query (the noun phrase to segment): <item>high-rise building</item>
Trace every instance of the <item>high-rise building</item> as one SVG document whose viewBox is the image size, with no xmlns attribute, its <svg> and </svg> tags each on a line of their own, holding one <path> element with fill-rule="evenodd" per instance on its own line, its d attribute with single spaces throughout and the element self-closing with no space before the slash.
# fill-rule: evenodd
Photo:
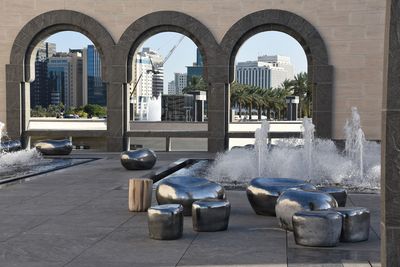
<svg viewBox="0 0 400 267">
<path fill-rule="evenodd" d="M 158 97 L 162 95 L 164 86 L 163 57 L 155 51 L 154 51 L 147 47 L 144 47 L 140 52 L 136 53 L 135 60 L 136 66 L 134 66 L 135 73 L 134 74 L 136 86 L 136 93 L 135 91 L 136 99 L 136 106 L 135 110 L 137 114 L 147 113 L 147 102 L 146 98 L 154 97 Z"/>
<path fill-rule="evenodd" d="M 66 108 L 82 106 L 82 54 L 78 51 L 73 50 L 68 53 L 58 53 L 56 54 L 48 60 L 48 81 L 50 97 L 50 104 L 58 104 L 63 103 Z"/>
<path fill-rule="evenodd" d="M 168 85 L 168 95 L 175 95 L 176 93 L 175 80 L 173 80 L 169 82 Z"/>
<path fill-rule="evenodd" d="M 37 47 L 36 53 L 35 64 L 35 80 L 31 84 L 31 107 L 41 106 L 46 108 L 50 103 L 50 94 L 48 84 L 48 59 L 56 53 L 56 44 L 44 42 L 40 42 Z"/>
<path fill-rule="evenodd" d="M 259 56 L 257 61 L 253 61 L 239 62 L 236 66 L 236 80 L 238 83 L 256 86 L 263 88 L 275 88 L 281 85 L 285 79 L 293 79 L 294 75 L 293 65 L 291 63 L 289 57 L 277 55 L 270 56 L 266 55 L 262 56 Z"/>
<path fill-rule="evenodd" d="M 193 76 L 203 77 L 203 61 L 199 48 L 197 48 L 196 55 L 196 62 L 192 64 L 194 65 L 192 66 L 187 66 L 187 87 L 191 81 Z"/>
<path fill-rule="evenodd" d="M 84 93 L 83 92 L 83 66 L 82 49 L 70 49 L 69 51 L 69 55 L 71 58 L 71 72 L 73 76 L 73 78 L 71 82 L 71 89 L 70 89 L 72 96 L 72 100 L 71 105 L 75 107 L 79 107 L 84 105 L 83 98 Z"/>
<path fill-rule="evenodd" d="M 187 86 L 187 74 L 185 73 L 175 73 L 175 86 L 176 90 L 175 94 L 179 95 L 182 94 L 182 90 Z"/>
<path fill-rule="evenodd" d="M 99 53 L 93 45 L 89 45 L 83 49 L 83 74 L 82 78 L 83 84 L 83 104 L 97 104 L 102 106 L 106 106 L 107 100 L 106 101 L 107 95 L 105 82 L 104 84 L 101 77 L 101 59 Z"/>
<path fill-rule="evenodd" d="M 67 107 L 71 106 L 70 87 L 71 75 L 70 70 L 70 57 L 65 53 L 58 53 L 50 58 L 48 62 L 48 79 L 50 98 L 50 104 L 55 105 L 62 103 Z"/>
</svg>

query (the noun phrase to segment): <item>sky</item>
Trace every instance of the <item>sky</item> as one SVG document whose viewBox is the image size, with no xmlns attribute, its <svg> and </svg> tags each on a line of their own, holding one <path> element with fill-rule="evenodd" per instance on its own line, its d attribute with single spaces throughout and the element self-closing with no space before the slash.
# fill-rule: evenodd
<svg viewBox="0 0 400 267">
<path fill-rule="evenodd" d="M 246 41 L 239 50 L 235 61 L 237 62 L 253 60 L 257 60 L 257 57 L 265 54 L 272 55 L 277 54 L 290 57 L 296 73 L 307 71 L 307 60 L 304 51 L 298 42 L 287 34 L 273 31 L 259 33 L 253 36 Z M 186 66 L 191 66 L 196 59 L 196 46 L 190 38 L 185 37 L 164 65 L 164 90 L 167 91 L 167 84 L 174 79 L 174 72 L 186 73 Z M 56 43 L 57 52 L 68 52 L 69 48 L 82 48 L 92 43 L 87 37 L 77 32 L 64 31 L 55 34 L 49 37 L 46 41 Z M 178 42 L 182 35 L 178 33 L 170 32 L 163 32 L 155 35 L 146 40 L 141 47 L 149 47 L 158 52 L 165 57 L 169 52 Z"/>
</svg>

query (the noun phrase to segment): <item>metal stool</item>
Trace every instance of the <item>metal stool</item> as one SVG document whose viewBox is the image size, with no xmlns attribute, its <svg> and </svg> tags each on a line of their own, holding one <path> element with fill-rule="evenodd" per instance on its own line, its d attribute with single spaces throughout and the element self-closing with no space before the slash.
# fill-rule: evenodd
<svg viewBox="0 0 400 267">
<path fill-rule="evenodd" d="M 183 228 L 183 209 L 182 205 L 178 204 L 167 204 L 163 205 L 159 205 L 148 208 L 148 224 L 149 234 L 150 238 L 154 239 L 163 240 L 171 240 L 180 238 L 182 236 Z"/>
<path fill-rule="evenodd" d="M 277 201 L 275 209 L 277 218 L 280 226 L 286 230 L 293 231 L 292 217 L 296 212 L 306 210 L 325 210 L 337 207 L 337 201 L 330 195 L 326 193 L 314 191 L 308 191 L 289 189 L 281 194 Z"/>
<path fill-rule="evenodd" d="M 343 223 L 341 236 L 339 241 L 346 242 L 356 242 L 368 240 L 369 236 L 370 222 L 370 212 L 367 208 L 359 207 L 349 207 L 345 208 L 341 207 L 342 208 L 335 208 L 334 210 L 341 214 L 343 218 Z"/>
<path fill-rule="evenodd" d="M 296 244 L 307 246 L 316 246 L 327 247 L 336 246 L 339 241 L 340 236 L 342 228 L 342 219 L 341 215 L 337 212 L 333 210 L 325 210 L 321 211 L 301 211 L 294 214 L 292 219 L 293 223 L 294 235 Z"/>
<path fill-rule="evenodd" d="M 337 202 L 339 207 L 345 207 L 347 198 L 347 192 L 345 189 L 337 187 L 317 187 L 318 190 L 329 194 L 335 198 Z"/>
<path fill-rule="evenodd" d="M 230 212 L 230 208 L 231 206 L 228 200 L 212 199 L 206 199 L 197 201 L 192 204 L 192 214 L 193 230 L 200 232 L 225 231 L 228 227 Z"/>
</svg>

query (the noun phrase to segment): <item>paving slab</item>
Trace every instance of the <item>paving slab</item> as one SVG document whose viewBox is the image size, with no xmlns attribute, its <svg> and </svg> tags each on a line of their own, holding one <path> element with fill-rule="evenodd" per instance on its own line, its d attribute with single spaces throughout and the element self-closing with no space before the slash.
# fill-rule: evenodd
<svg viewBox="0 0 400 267">
<path fill-rule="evenodd" d="M 248 202 L 245 191 L 227 191 L 227 197 L 232 205 L 229 227 L 227 231 L 208 233 L 193 231 L 191 217 L 185 217 L 183 238 L 177 240 L 163 241 L 148 239 L 147 212 L 129 212 L 127 184 L 130 178 L 148 176 L 149 171 L 128 171 L 121 166 L 118 153 L 75 153 L 71 156 L 98 157 L 102 159 L 88 163 L 40 175 L 28 181 L 0 188 L 0 266 L 116 266 L 120 267 L 129 266 L 282 266 L 379 266 L 379 206 L 380 196 L 376 194 L 349 194 L 349 206 L 365 206 L 371 209 L 371 236 L 369 241 L 352 244 L 341 244 L 335 248 L 310 248 L 298 246 L 294 243 L 293 235 L 279 228 L 276 217 L 256 215 Z M 158 161 L 153 171 L 164 168 L 179 158 L 211 158 L 213 154 L 198 152 L 171 152 L 158 154 Z M 156 204 L 154 193 L 152 203 Z"/>
</svg>

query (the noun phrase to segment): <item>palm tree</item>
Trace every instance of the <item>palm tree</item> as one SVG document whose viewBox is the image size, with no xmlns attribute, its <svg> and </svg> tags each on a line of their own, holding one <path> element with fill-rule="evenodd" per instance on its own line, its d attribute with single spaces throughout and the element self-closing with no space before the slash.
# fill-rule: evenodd
<svg viewBox="0 0 400 267">
<path fill-rule="evenodd" d="M 300 104 L 299 102 L 300 117 L 306 116 L 310 116 L 311 114 L 310 109 L 312 94 L 311 88 L 308 83 L 308 79 L 307 74 L 308 73 L 302 72 L 295 76 L 294 80 L 292 80 L 293 91 L 294 95 L 300 96 L 299 97 Z"/>
<path fill-rule="evenodd" d="M 182 92 L 185 93 L 191 92 L 194 91 L 206 91 L 207 89 L 207 85 L 202 76 L 192 76 L 190 82 L 189 80 L 188 86 L 183 89 Z"/>
<path fill-rule="evenodd" d="M 232 105 L 238 106 L 239 112 L 239 116 L 241 119 L 242 107 L 244 106 L 248 103 L 249 97 L 248 93 L 245 89 L 244 85 L 240 84 L 236 82 L 233 82 L 231 85 L 231 95 L 230 97 Z"/>
</svg>

